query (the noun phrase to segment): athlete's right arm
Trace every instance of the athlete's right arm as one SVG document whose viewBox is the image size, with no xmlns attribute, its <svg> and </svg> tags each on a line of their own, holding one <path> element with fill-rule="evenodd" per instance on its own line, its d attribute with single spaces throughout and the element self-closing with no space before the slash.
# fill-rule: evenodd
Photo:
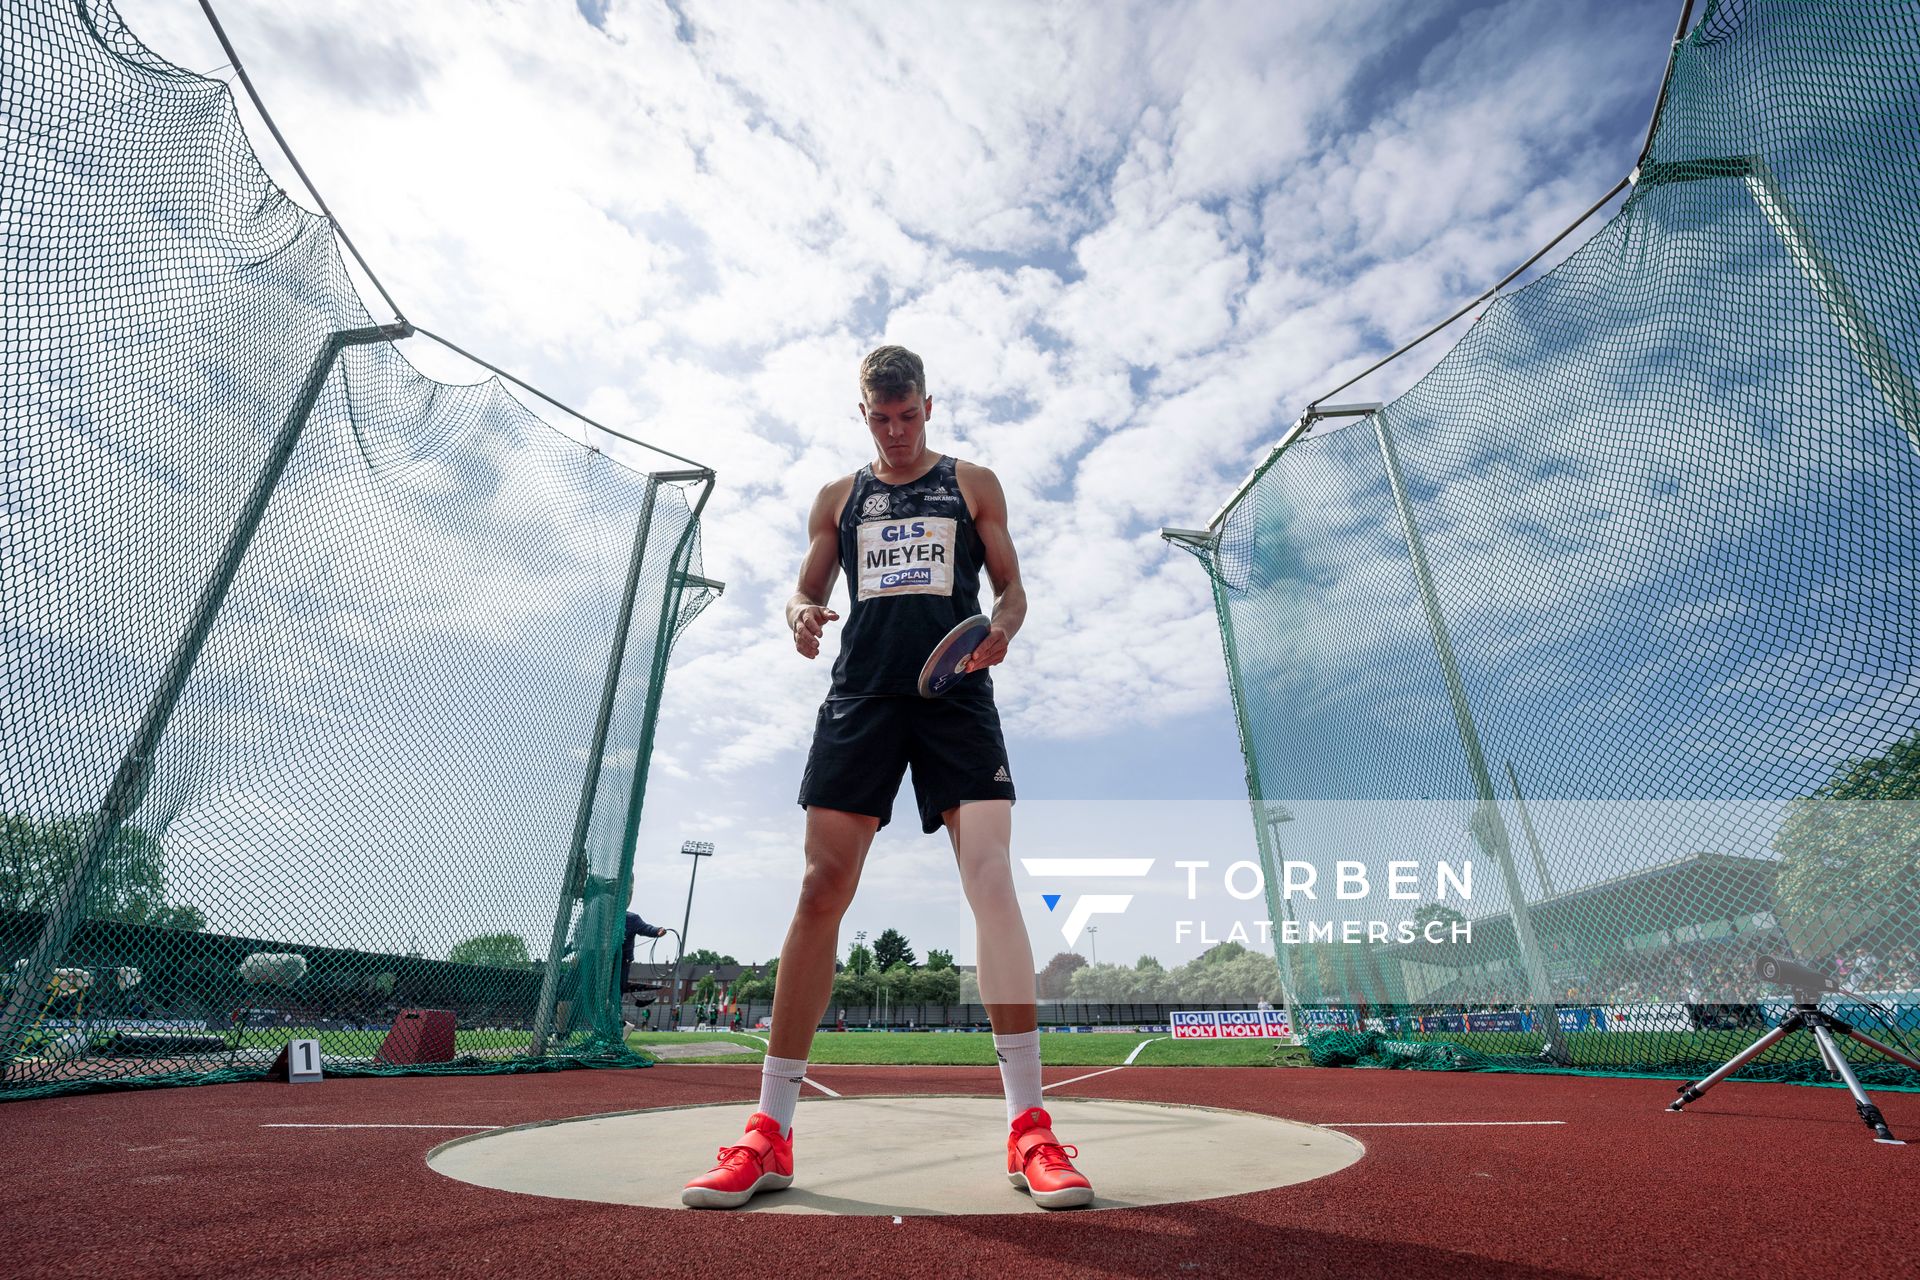
<svg viewBox="0 0 1920 1280">
<path fill-rule="evenodd" d="M 809 659 L 817 657 L 824 625 L 840 616 L 826 605 L 839 572 L 839 518 L 850 493 L 853 478 L 848 475 L 824 487 L 816 499 L 808 519 L 808 546 L 802 561 L 797 587 L 786 607 L 786 617 L 797 651 Z"/>
</svg>

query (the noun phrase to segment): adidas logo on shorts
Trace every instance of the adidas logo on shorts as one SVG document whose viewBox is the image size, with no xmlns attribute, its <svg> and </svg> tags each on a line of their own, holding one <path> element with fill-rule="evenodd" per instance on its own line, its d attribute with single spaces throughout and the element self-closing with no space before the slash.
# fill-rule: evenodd
<svg viewBox="0 0 1920 1280">
<path fill-rule="evenodd" d="M 1010 783 L 1011 779 L 1007 766 L 1003 763 L 999 768 L 993 778 L 994 782 Z"/>
</svg>

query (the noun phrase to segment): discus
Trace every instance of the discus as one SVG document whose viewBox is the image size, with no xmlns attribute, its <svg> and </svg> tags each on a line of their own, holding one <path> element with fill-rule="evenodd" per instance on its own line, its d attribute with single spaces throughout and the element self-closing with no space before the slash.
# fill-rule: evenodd
<svg viewBox="0 0 1920 1280">
<path fill-rule="evenodd" d="M 990 632 L 990 623 L 986 615 L 976 614 L 957 624 L 933 649 L 919 675 L 918 690 L 922 697 L 939 697 L 968 673 L 964 665 Z"/>
</svg>

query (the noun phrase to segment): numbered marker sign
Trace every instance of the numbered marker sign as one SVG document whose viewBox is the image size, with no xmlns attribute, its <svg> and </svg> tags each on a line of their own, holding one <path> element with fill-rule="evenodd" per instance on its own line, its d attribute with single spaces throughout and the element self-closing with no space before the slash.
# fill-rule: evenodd
<svg viewBox="0 0 1920 1280">
<path fill-rule="evenodd" d="M 322 1078 L 322 1068 L 319 1042 L 314 1039 L 294 1039 L 287 1045 L 288 1061 L 288 1078 L 290 1083 L 319 1082 Z"/>
</svg>

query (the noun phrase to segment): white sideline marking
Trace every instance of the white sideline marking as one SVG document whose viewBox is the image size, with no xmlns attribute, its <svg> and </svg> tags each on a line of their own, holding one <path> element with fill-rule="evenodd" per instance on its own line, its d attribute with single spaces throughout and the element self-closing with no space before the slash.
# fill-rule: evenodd
<svg viewBox="0 0 1920 1280">
<path fill-rule="evenodd" d="M 1142 1042 L 1134 1048 L 1125 1061 L 1123 1065 L 1131 1065 L 1147 1045 L 1156 1041 L 1172 1038 L 1165 1036 L 1151 1038 Z"/>
<path fill-rule="evenodd" d="M 839 1098 L 841 1094 L 821 1084 L 809 1075 L 803 1077 L 803 1084 L 809 1085 L 830 1097 Z M 735 1034 L 754 1040 L 770 1048 L 770 1042 L 765 1038 L 745 1032 L 740 1032 Z"/>
<path fill-rule="evenodd" d="M 1042 1091 L 1080 1082 L 1089 1079 L 1123 1069 L 1122 1065 L 1108 1068 L 1085 1075 L 1043 1086 Z"/>
<path fill-rule="evenodd" d="M 1492 1127 L 1515 1126 L 1563 1126 L 1568 1122 L 1561 1120 L 1526 1120 L 1522 1121 L 1453 1121 L 1431 1122 L 1316 1122 L 1322 1127 Z"/>
<path fill-rule="evenodd" d="M 409 1129 L 432 1130 L 491 1130 L 501 1127 L 492 1125 L 481 1126 L 428 1124 L 343 1123 L 264 1123 L 259 1127 L 268 1128 L 313 1129 Z"/>
</svg>

